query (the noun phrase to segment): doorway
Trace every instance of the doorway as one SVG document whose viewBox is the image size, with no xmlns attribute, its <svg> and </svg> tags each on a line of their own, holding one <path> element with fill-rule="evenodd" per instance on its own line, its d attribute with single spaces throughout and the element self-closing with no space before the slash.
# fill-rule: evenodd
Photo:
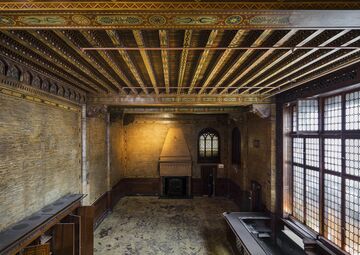
<svg viewBox="0 0 360 255">
<path fill-rule="evenodd" d="M 216 170 L 217 169 L 216 165 L 204 165 L 206 166 L 201 166 L 201 170 L 202 188 L 202 194 L 210 197 L 214 195 L 215 191 Z"/>
</svg>

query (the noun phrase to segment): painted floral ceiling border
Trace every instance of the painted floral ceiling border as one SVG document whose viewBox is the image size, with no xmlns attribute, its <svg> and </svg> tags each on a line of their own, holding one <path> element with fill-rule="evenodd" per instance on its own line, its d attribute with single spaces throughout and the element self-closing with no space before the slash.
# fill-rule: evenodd
<svg viewBox="0 0 360 255">
<path fill-rule="evenodd" d="M 290 16 L 285 13 L 260 15 L 256 14 L 230 14 L 226 13 L 220 14 L 186 14 L 188 13 L 176 14 L 129 13 L 121 14 L 68 14 L 49 14 L 27 15 L 12 14 L 2 15 L 0 11 L 0 28 L 13 28 L 17 27 L 22 28 L 97 28 L 143 28 L 186 28 L 190 27 L 199 28 L 210 27 L 229 28 L 233 29 L 235 28 L 263 26 L 272 27 L 286 26 L 290 25 Z"/>
<path fill-rule="evenodd" d="M 267 2 L 165 2 L 119 2 L 115 1 L 83 2 L 74 1 L 64 2 L 37 2 L 27 1 L 25 2 L 0 2 L 0 28 L 4 29 L 13 28 L 57 28 L 61 29 L 68 28 L 130 28 L 128 27 L 149 29 L 158 28 L 220 28 L 229 29 L 252 28 L 267 28 L 299 26 L 307 26 L 310 19 L 319 23 L 324 22 L 316 18 L 318 14 L 311 11 L 330 10 L 360 10 L 360 2 L 285 2 L 281 1 Z"/>
</svg>

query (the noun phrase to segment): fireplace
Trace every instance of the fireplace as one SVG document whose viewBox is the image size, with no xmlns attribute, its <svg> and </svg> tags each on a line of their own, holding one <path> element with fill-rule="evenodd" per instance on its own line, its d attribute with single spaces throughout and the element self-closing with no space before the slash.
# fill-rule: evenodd
<svg viewBox="0 0 360 255">
<path fill-rule="evenodd" d="M 189 177 L 178 177 L 173 176 L 169 177 L 163 177 L 164 186 L 163 184 L 164 191 L 163 192 L 164 196 L 169 197 L 186 197 L 187 195 L 187 178 Z"/>
<path fill-rule="evenodd" d="M 182 131 L 180 128 L 170 128 L 167 134 L 159 160 L 159 172 L 161 180 L 161 184 L 160 191 L 161 197 L 191 197 L 191 187 L 192 165 L 191 155 Z"/>
</svg>

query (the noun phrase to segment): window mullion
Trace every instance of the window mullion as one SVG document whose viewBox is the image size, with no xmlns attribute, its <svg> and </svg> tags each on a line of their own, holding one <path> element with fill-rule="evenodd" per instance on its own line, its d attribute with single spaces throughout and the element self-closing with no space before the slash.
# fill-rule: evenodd
<svg viewBox="0 0 360 255">
<path fill-rule="evenodd" d="M 320 148 L 319 149 L 319 183 L 319 204 L 320 202 L 319 209 L 319 219 L 320 223 L 319 228 L 319 233 L 323 235 L 324 235 L 324 205 L 325 207 L 324 199 L 325 195 L 324 194 L 324 188 L 325 184 L 324 179 L 324 165 L 325 167 L 324 160 L 324 138 L 322 135 L 324 132 L 324 100 L 322 97 L 320 100 L 319 122 L 320 127 L 319 144 Z"/>
<path fill-rule="evenodd" d="M 306 138 L 304 138 L 303 141 L 303 194 L 303 202 L 304 206 L 303 211 L 303 220 L 306 225 L 306 212 L 307 208 L 306 197 L 306 163 Z"/>
<path fill-rule="evenodd" d="M 345 226 L 345 219 L 346 207 L 345 209 L 346 202 L 345 204 L 346 197 L 345 180 L 346 166 L 345 157 L 346 159 L 345 150 L 345 137 L 344 135 L 346 127 L 345 119 L 346 117 L 346 101 L 345 94 L 341 94 L 342 99 L 341 106 L 342 115 L 341 134 L 341 155 L 342 159 L 341 162 L 342 166 L 341 171 L 341 192 L 342 190 L 341 199 L 341 248 L 345 250 L 345 241 L 346 237 Z"/>
</svg>

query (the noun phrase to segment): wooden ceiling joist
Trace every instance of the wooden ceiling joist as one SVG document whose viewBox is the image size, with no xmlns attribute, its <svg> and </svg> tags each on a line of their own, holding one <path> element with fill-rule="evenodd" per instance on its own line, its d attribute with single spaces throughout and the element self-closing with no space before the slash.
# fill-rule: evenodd
<svg viewBox="0 0 360 255">
<path fill-rule="evenodd" d="M 99 52 L 99 54 L 107 65 L 116 73 L 116 75 L 128 85 L 130 82 L 126 76 L 115 63 L 117 62 L 106 52 Z M 81 33 L 86 40 L 90 45 L 96 45 L 99 43 L 95 38 L 90 31 L 81 31 Z M 123 91 L 123 86 L 115 79 L 109 74 L 109 77 L 111 77 L 111 80 L 115 86 L 120 90 L 118 91 Z"/>
<path fill-rule="evenodd" d="M 254 87 L 250 86 L 248 86 L 251 82 L 262 75 L 276 65 L 292 54 L 297 50 L 295 49 L 294 51 L 290 50 L 283 54 L 278 58 L 272 60 L 265 66 L 248 79 L 241 84 L 242 88 L 246 88 L 246 90 L 241 94 L 244 94 L 248 92 L 251 88 L 261 88 L 254 85 Z M 300 46 L 304 45 L 312 40 L 321 34 L 324 30 L 320 29 L 322 30 L 318 30 L 313 33 L 308 37 L 307 37 L 299 43 L 296 45 Z M 234 91 L 229 94 L 234 94 L 239 90 L 234 90 Z"/>
<path fill-rule="evenodd" d="M 39 41 L 55 52 L 56 52 L 57 55 L 66 60 L 74 65 L 79 69 L 85 74 L 92 78 L 94 80 L 100 85 L 99 89 L 103 92 L 107 92 L 107 87 L 102 79 L 93 73 L 93 70 L 92 70 L 87 67 L 82 63 L 81 62 L 82 59 L 77 57 L 72 54 L 69 54 L 65 48 L 59 45 L 47 35 L 43 35 L 41 31 L 26 31 Z"/>
<path fill-rule="evenodd" d="M 73 66 L 69 63 L 65 63 L 58 58 L 54 55 L 53 55 L 48 51 L 46 51 L 38 47 L 34 42 L 28 41 L 26 37 L 7 31 L 3 31 L 1 32 L 14 40 L 31 51 L 35 53 L 53 64 L 59 68 L 65 74 L 67 73 L 76 78 L 80 81 L 84 81 L 84 83 L 74 83 L 76 84 L 86 91 L 93 93 L 100 92 L 99 88 L 99 84 L 95 84 L 89 80 L 87 76 L 82 75 L 77 72 L 73 70 Z"/>
<path fill-rule="evenodd" d="M 69 76 L 67 72 L 61 69 L 55 68 L 53 63 L 48 61 L 37 54 L 31 54 L 31 51 L 23 46 L 19 45 L 15 45 L 12 41 L 8 43 L 1 44 L 3 45 L 1 46 L 16 54 L 20 52 L 20 53 L 22 57 L 23 58 L 34 65 L 38 65 L 39 66 L 45 70 L 48 70 L 56 76 L 59 77 L 65 81 L 65 83 L 71 84 L 74 86 L 84 90 L 87 86 L 76 79 L 70 76 Z"/>
<path fill-rule="evenodd" d="M 166 95 L 170 93 L 170 86 L 169 67 L 169 61 L 168 52 L 165 50 L 161 50 L 161 54 L 163 70 L 165 87 L 166 91 Z M 168 34 L 166 30 L 159 30 L 159 34 L 160 44 L 161 48 L 165 48 L 168 47 Z"/>
<path fill-rule="evenodd" d="M 197 66 L 196 69 L 195 73 L 190 85 L 188 92 L 190 95 L 193 89 L 196 85 L 202 72 L 204 71 L 204 69 L 207 65 L 208 64 L 207 61 L 210 50 L 209 49 L 205 49 L 201 56 Z M 212 30 L 210 34 L 207 42 L 206 47 L 207 48 L 213 47 L 214 42 L 216 37 L 218 33 L 218 30 Z"/>
<path fill-rule="evenodd" d="M 227 85 L 225 89 L 224 89 L 218 94 L 223 94 L 227 92 L 228 88 L 234 86 L 245 76 L 251 71 L 255 69 L 259 64 L 264 62 L 264 60 L 272 54 L 275 50 L 274 48 L 268 50 L 257 59 L 255 60 L 257 61 L 252 62 L 250 66 L 249 66 L 244 70 L 237 76 Z M 291 30 L 274 45 L 274 47 L 279 47 L 281 46 L 293 37 L 298 31 L 297 29 L 292 29 L 294 30 Z M 246 85 L 242 84 L 235 90 L 237 90 L 245 86 Z"/>
<path fill-rule="evenodd" d="M 340 56 L 333 59 L 321 65 L 317 66 L 313 68 L 309 71 L 302 73 L 289 81 L 289 80 L 286 81 L 267 90 L 266 93 L 268 93 L 272 91 L 277 89 L 278 90 L 283 87 L 290 83 L 292 83 L 292 80 L 297 80 L 301 78 L 317 71 L 325 67 L 342 60 L 350 56 L 360 52 L 360 47 L 359 49 L 353 50 L 347 53 L 341 54 Z M 285 76 L 281 79 L 283 79 L 304 69 L 320 61 L 325 58 L 334 54 L 339 51 L 335 49 L 305 64 L 289 73 Z M 348 45 L 360 41 L 360 36 L 359 36 L 355 38 L 344 44 L 344 45 Z M 265 89 L 267 87 L 262 87 L 261 90 Z M 264 93 L 261 94 L 265 94 L 265 91 Z"/>
<path fill-rule="evenodd" d="M 252 49 L 248 49 L 238 58 L 236 62 L 231 65 L 231 66 L 217 83 L 212 89 L 209 94 L 213 94 L 217 89 L 220 86 L 248 59 L 253 52 L 253 50 Z M 256 47 L 262 45 L 270 36 L 273 32 L 272 30 L 266 30 L 262 32 L 262 33 L 257 39 L 251 46 L 252 47 Z"/>
<path fill-rule="evenodd" d="M 148 94 L 148 91 L 135 65 L 131 59 L 131 58 L 127 52 L 123 50 L 119 50 L 118 52 L 121 56 L 128 67 L 130 71 L 136 80 L 138 84 L 141 88 L 144 93 L 144 94 Z M 110 30 L 106 30 L 107 35 L 109 36 L 113 44 L 119 46 L 123 45 L 122 41 L 120 39 L 116 33 L 116 31 Z"/>
<path fill-rule="evenodd" d="M 122 104 L 131 104 L 131 99 L 145 104 L 158 101 L 165 104 L 224 104 L 228 102 L 234 104 L 250 104 L 276 94 L 315 78 L 329 71 L 358 61 L 360 53 L 360 30 L 352 29 L 339 29 L 335 30 L 321 29 L 312 30 L 295 28 L 287 30 L 264 29 L 248 30 L 220 30 L 215 28 L 201 31 L 191 29 L 176 31 L 158 30 L 154 31 L 140 30 L 115 31 L 111 29 L 102 30 L 84 30 L 80 29 L 68 30 L 7 30 L 0 33 L 0 39 L 4 42 L 0 46 L 0 54 L 8 57 L 10 61 L 23 64 L 25 70 L 32 65 L 35 71 L 39 70 L 55 81 L 89 93 L 91 97 L 98 97 L 105 102 L 111 99 L 120 100 Z M 83 51 L 86 47 L 103 49 L 96 51 Z M 153 49 L 157 51 L 153 54 L 146 51 Z"/>
<path fill-rule="evenodd" d="M 141 49 L 141 48 L 145 47 L 145 44 L 143 36 L 141 31 L 139 30 L 133 30 L 133 34 L 137 44 L 140 49 L 140 51 L 141 56 L 150 79 L 152 85 L 156 94 L 157 94 L 158 96 L 159 92 L 157 85 L 157 82 L 154 71 L 152 66 L 151 61 L 147 52 L 148 51 L 142 50 Z"/>
<path fill-rule="evenodd" d="M 220 70 L 229 58 L 232 52 L 231 50 L 225 50 L 222 54 L 218 61 L 216 63 L 208 76 L 202 86 L 199 92 L 199 94 L 200 94 L 204 93 L 205 89 L 210 85 L 210 83 L 215 77 L 219 72 Z M 235 47 L 239 45 L 244 38 L 244 37 L 247 33 L 247 31 L 243 30 L 238 30 L 237 32 L 228 46 L 231 47 Z"/>
<path fill-rule="evenodd" d="M 62 32 L 64 31 L 54 31 L 55 34 L 67 45 L 71 48 L 76 51 L 77 54 L 87 62 L 90 64 L 103 75 L 107 79 L 111 82 L 113 81 L 113 78 L 108 74 L 109 73 L 102 68 L 104 67 L 102 67 L 88 55 L 85 52 L 81 51 L 79 47 L 70 39 Z M 105 83 L 104 85 L 109 92 L 112 92 L 117 93 L 111 86 Z"/>
<path fill-rule="evenodd" d="M 316 79 L 332 73 L 352 65 L 356 63 L 360 62 L 360 57 L 358 54 L 355 58 L 342 64 L 337 65 L 334 67 L 327 69 L 324 71 L 320 72 L 302 80 L 303 81 L 296 82 L 283 88 L 277 88 L 277 90 L 272 93 L 268 93 L 267 95 L 264 95 L 264 97 L 269 99 L 269 98 L 273 97 L 278 94 L 282 93 L 286 91 L 302 85 L 308 82 L 310 82 Z M 317 71 L 325 66 L 330 65 L 340 60 L 349 56 L 350 55 L 355 54 L 353 53 L 348 54 L 340 56 L 339 58 L 335 59 L 332 61 L 323 65 L 323 66 L 319 67 L 314 70 L 314 72 Z"/>
<path fill-rule="evenodd" d="M 188 51 L 186 48 L 190 47 L 191 43 L 192 35 L 192 30 L 185 30 L 184 34 L 183 45 L 184 48 L 182 52 L 179 66 L 178 85 L 177 95 L 178 94 L 180 94 L 183 86 L 184 77 L 187 65 L 188 57 Z"/>
<path fill-rule="evenodd" d="M 318 49 L 314 49 L 304 53 L 304 54 L 299 57 L 298 57 L 281 68 L 277 69 L 274 73 L 267 75 L 266 74 L 266 78 L 262 80 L 255 84 L 255 86 L 260 86 L 258 85 L 262 84 L 269 79 L 280 73 L 309 56 L 318 51 Z M 343 30 L 330 38 L 324 42 L 320 44 L 320 46 L 324 46 L 328 45 L 343 36 L 351 31 L 352 30 Z M 274 81 L 261 86 L 262 87 L 250 93 L 251 94 L 255 94 L 281 80 L 289 76 L 291 72 L 288 72 L 282 76 Z M 338 51 L 336 49 L 332 51 Z M 319 57 L 322 58 L 323 55 Z M 323 53 L 326 54 L 328 53 Z"/>
</svg>

